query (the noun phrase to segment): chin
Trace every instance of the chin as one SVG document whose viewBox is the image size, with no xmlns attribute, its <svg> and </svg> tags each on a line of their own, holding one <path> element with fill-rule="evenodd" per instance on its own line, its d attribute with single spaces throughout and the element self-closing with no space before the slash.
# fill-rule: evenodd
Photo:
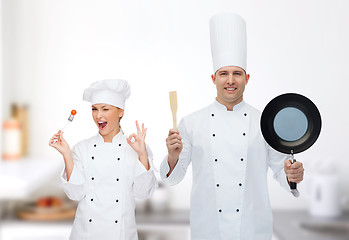
<svg viewBox="0 0 349 240">
<path fill-rule="evenodd" d="M 109 132 L 105 130 L 99 130 L 100 135 L 104 136 L 109 134 Z"/>
</svg>

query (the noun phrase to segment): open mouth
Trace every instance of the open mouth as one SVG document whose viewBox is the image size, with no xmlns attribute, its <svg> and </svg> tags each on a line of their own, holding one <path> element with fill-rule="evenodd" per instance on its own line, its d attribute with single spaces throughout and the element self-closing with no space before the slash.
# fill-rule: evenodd
<svg viewBox="0 0 349 240">
<path fill-rule="evenodd" d="M 107 123 L 108 122 L 98 122 L 99 128 L 100 129 L 102 130 L 106 127 Z"/>
</svg>

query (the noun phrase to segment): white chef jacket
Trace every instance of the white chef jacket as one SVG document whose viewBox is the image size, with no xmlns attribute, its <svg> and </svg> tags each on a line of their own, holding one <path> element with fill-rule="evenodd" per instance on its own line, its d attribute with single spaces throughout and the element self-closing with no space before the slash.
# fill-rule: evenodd
<svg viewBox="0 0 349 240">
<path fill-rule="evenodd" d="M 160 173 L 162 180 L 170 185 L 178 184 L 184 177 L 188 166 L 192 161 L 193 179 L 191 197 L 190 222 L 191 226 L 191 240 L 272 240 L 272 214 L 268 195 L 267 178 L 268 166 L 274 173 L 274 177 L 285 189 L 290 190 L 283 167 L 287 156 L 274 150 L 265 142 L 260 129 L 260 112 L 243 101 L 235 106 L 233 111 L 228 111 L 225 106 L 216 101 L 214 103 L 203 109 L 193 113 L 183 118 L 178 127 L 179 133 L 182 138 L 183 148 L 176 166 L 170 176 L 165 177 L 170 170 L 166 155 L 160 167 Z"/>
<path fill-rule="evenodd" d="M 99 134 L 89 139 L 82 141 L 75 145 L 72 151 L 74 163 L 74 167 L 68 183 L 65 169 L 63 170 L 61 178 L 63 188 L 69 198 L 79 202 L 70 238 L 70 240 L 138 240 L 135 218 L 135 197 L 143 199 L 150 197 L 157 186 L 157 181 L 152 168 L 148 172 L 138 159 L 138 155 L 128 144 L 125 136 L 120 132 L 113 138 L 112 142 L 104 142 L 103 137 Z M 152 153 L 147 146 L 149 160 L 152 166 Z"/>
</svg>

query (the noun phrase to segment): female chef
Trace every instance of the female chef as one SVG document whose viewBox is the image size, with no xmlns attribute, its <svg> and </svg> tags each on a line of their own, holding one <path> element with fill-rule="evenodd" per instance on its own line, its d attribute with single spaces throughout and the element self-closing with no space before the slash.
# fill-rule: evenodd
<svg viewBox="0 0 349 240">
<path fill-rule="evenodd" d="M 142 123 L 141 129 L 136 120 L 137 133 L 126 137 L 120 129 L 120 120 L 124 114 L 125 100 L 130 96 L 130 86 L 125 80 L 102 80 L 93 83 L 84 91 L 83 100 L 91 102 L 93 119 L 99 130 L 97 135 L 78 143 L 70 150 L 69 145 L 63 137 L 63 132 L 60 131 L 51 138 L 49 145 L 55 148 L 63 155 L 65 166 L 61 177 L 63 188 L 69 198 L 79 202 L 71 234 L 69 240 L 93 240 L 97 239 L 110 240 L 138 240 L 135 219 L 135 197 L 143 199 L 150 197 L 157 186 L 157 180 L 149 165 L 152 161 L 152 153 L 145 143 L 145 139 L 147 130 Z"/>
</svg>

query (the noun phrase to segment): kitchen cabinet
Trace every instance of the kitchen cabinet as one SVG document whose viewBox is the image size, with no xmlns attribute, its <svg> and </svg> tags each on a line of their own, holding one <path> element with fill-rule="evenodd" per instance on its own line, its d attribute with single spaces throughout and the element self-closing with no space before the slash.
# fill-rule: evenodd
<svg viewBox="0 0 349 240">
<path fill-rule="evenodd" d="M 302 240 L 349 240 L 349 212 L 344 212 L 340 217 L 334 218 L 323 218 L 311 216 L 307 211 L 303 210 L 297 210 L 289 211 L 283 210 L 285 211 L 273 211 L 274 223 L 274 233 L 276 237 L 280 240 L 295 240 L 293 239 Z"/>
</svg>

